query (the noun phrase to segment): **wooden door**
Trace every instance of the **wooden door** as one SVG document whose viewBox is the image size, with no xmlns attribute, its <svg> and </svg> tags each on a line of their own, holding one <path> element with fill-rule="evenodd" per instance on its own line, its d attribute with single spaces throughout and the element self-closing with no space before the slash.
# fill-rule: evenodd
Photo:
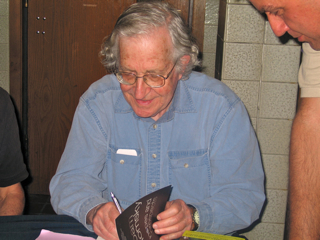
<svg viewBox="0 0 320 240">
<path fill-rule="evenodd" d="M 111 0 L 37 0 L 28 2 L 28 138 L 29 166 L 33 180 L 28 189 L 30 193 L 43 194 L 48 194 L 48 188 L 49 182 L 55 172 L 65 145 L 72 121 L 75 109 L 81 96 L 91 83 L 102 77 L 106 72 L 97 57 L 104 37 L 110 33 L 119 15 L 130 5 L 136 1 L 132 0 L 115 1 Z"/>
</svg>

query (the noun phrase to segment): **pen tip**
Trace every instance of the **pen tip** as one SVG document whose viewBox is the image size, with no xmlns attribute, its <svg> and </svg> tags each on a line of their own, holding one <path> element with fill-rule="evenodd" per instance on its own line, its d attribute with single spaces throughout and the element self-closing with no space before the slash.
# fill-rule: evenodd
<svg viewBox="0 0 320 240">
<path fill-rule="evenodd" d="M 114 196 L 113 192 L 110 192 L 112 198 L 113 196 L 114 198 Z"/>
</svg>

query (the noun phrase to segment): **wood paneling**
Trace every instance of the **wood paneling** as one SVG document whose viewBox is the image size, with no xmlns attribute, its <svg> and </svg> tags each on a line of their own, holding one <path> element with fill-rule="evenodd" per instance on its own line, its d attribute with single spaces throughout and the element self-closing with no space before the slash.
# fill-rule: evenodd
<svg viewBox="0 0 320 240">
<path fill-rule="evenodd" d="M 29 0 L 28 13 L 28 122 L 29 154 L 29 166 L 33 180 L 29 187 L 29 193 L 47 194 L 49 182 L 55 172 L 65 145 L 72 121 L 74 113 L 80 97 L 90 84 L 102 77 L 106 72 L 99 60 L 98 54 L 104 37 L 110 33 L 114 26 L 116 20 L 126 7 L 132 4 L 133 0 L 114 1 L 108 0 L 40 0 L 33 2 Z"/>
<path fill-rule="evenodd" d="M 189 0 L 165 0 L 165 2 L 167 2 L 174 7 L 180 11 L 180 13 L 186 24 L 188 24 L 189 10 Z"/>
<path fill-rule="evenodd" d="M 10 52 L 10 93 L 13 98 L 18 111 L 18 117 L 21 118 L 22 106 L 22 5 L 21 0 L 9 0 L 9 26 Z"/>
</svg>

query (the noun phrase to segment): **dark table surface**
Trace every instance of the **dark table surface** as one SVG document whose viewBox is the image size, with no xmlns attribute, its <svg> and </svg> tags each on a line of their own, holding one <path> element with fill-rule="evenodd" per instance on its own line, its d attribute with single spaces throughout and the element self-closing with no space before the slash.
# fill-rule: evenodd
<svg viewBox="0 0 320 240">
<path fill-rule="evenodd" d="M 75 219 L 69 216 L 61 215 L 24 215 L 20 216 L 0 216 L 0 240 L 35 240 L 39 236 L 42 229 L 44 229 L 59 233 L 65 233 L 83 236 L 93 237 L 94 239 L 98 238 L 96 234 L 87 230 L 82 224 Z"/>
</svg>

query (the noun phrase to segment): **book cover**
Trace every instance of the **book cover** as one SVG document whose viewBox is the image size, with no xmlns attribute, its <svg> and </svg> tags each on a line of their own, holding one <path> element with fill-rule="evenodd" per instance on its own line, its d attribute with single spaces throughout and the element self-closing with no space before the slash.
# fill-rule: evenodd
<svg viewBox="0 0 320 240">
<path fill-rule="evenodd" d="M 116 223 L 118 235 L 120 240 L 157 240 L 161 237 L 155 233 L 151 225 L 156 221 L 157 221 L 156 217 L 160 212 L 164 211 L 166 203 L 169 199 L 173 186 L 169 185 L 145 196 L 135 202 L 122 212 L 116 219 Z"/>
</svg>

